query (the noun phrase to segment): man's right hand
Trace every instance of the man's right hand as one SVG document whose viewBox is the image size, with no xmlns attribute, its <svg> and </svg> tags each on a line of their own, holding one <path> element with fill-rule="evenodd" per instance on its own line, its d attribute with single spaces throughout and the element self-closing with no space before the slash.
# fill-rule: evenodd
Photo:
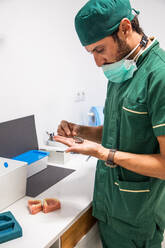
<svg viewBox="0 0 165 248">
<path fill-rule="evenodd" d="M 68 137 L 79 136 L 80 134 L 80 125 L 75 124 L 70 122 L 68 122 L 64 120 L 62 120 L 58 127 L 57 132 L 57 134 L 61 136 Z"/>
</svg>

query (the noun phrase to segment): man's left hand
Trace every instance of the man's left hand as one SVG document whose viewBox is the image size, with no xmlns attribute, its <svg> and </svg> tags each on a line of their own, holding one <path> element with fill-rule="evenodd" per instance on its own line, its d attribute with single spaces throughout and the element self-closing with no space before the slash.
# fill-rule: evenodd
<svg viewBox="0 0 165 248">
<path fill-rule="evenodd" d="M 68 152 L 73 152 L 80 153 L 86 155 L 93 156 L 99 159 L 104 160 L 106 161 L 108 156 L 109 150 L 105 148 L 101 145 L 97 143 L 88 140 L 84 140 L 83 143 L 76 143 L 75 139 L 73 138 L 69 138 L 61 136 L 54 136 L 54 140 L 58 142 L 62 143 L 68 146 L 69 148 L 65 151 Z"/>
</svg>

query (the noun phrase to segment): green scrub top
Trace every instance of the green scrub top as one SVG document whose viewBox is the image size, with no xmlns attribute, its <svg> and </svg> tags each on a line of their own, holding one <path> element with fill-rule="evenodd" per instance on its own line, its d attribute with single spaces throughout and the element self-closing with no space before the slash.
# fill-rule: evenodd
<svg viewBox="0 0 165 248">
<path fill-rule="evenodd" d="M 165 51 L 160 48 L 158 41 L 154 40 L 151 45 L 147 48 L 139 58 L 137 62 L 138 69 L 132 78 L 121 84 L 116 84 L 109 81 L 107 91 L 107 95 L 105 103 L 104 112 L 105 117 L 104 121 L 102 145 L 107 148 L 114 148 L 121 151 L 139 154 L 153 154 L 160 153 L 159 144 L 156 136 L 165 135 Z M 157 224 L 163 229 L 165 225 L 165 181 L 155 178 L 149 177 L 134 173 L 119 166 L 115 168 L 106 167 L 104 161 L 99 160 L 97 166 L 95 180 L 95 185 L 93 201 L 93 215 L 98 219 L 112 226 L 116 231 L 125 236 L 134 239 L 148 239 L 152 238 Z"/>
</svg>

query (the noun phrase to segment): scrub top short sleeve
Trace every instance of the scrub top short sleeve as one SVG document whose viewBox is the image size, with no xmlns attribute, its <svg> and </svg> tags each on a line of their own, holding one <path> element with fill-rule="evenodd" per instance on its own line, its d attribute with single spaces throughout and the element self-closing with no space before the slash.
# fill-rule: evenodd
<svg viewBox="0 0 165 248">
<path fill-rule="evenodd" d="M 148 105 L 149 115 L 151 119 L 152 126 L 155 136 L 158 136 L 165 135 L 165 64 L 164 62 L 164 66 L 152 74 L 149 86 L 148 93 Z"/>
</svg>

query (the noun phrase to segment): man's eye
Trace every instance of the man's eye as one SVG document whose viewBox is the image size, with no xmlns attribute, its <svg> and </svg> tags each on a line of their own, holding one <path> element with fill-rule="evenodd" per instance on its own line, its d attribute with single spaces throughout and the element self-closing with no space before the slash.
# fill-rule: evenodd
<svg viewBox="0 0 165 248">
<path fill-rule="evenodd" d="M 97 50 L 97 53 L 101 53 L 104 52 L 104 49 L 100 49 L 102 50 Z"/>
</svg>

